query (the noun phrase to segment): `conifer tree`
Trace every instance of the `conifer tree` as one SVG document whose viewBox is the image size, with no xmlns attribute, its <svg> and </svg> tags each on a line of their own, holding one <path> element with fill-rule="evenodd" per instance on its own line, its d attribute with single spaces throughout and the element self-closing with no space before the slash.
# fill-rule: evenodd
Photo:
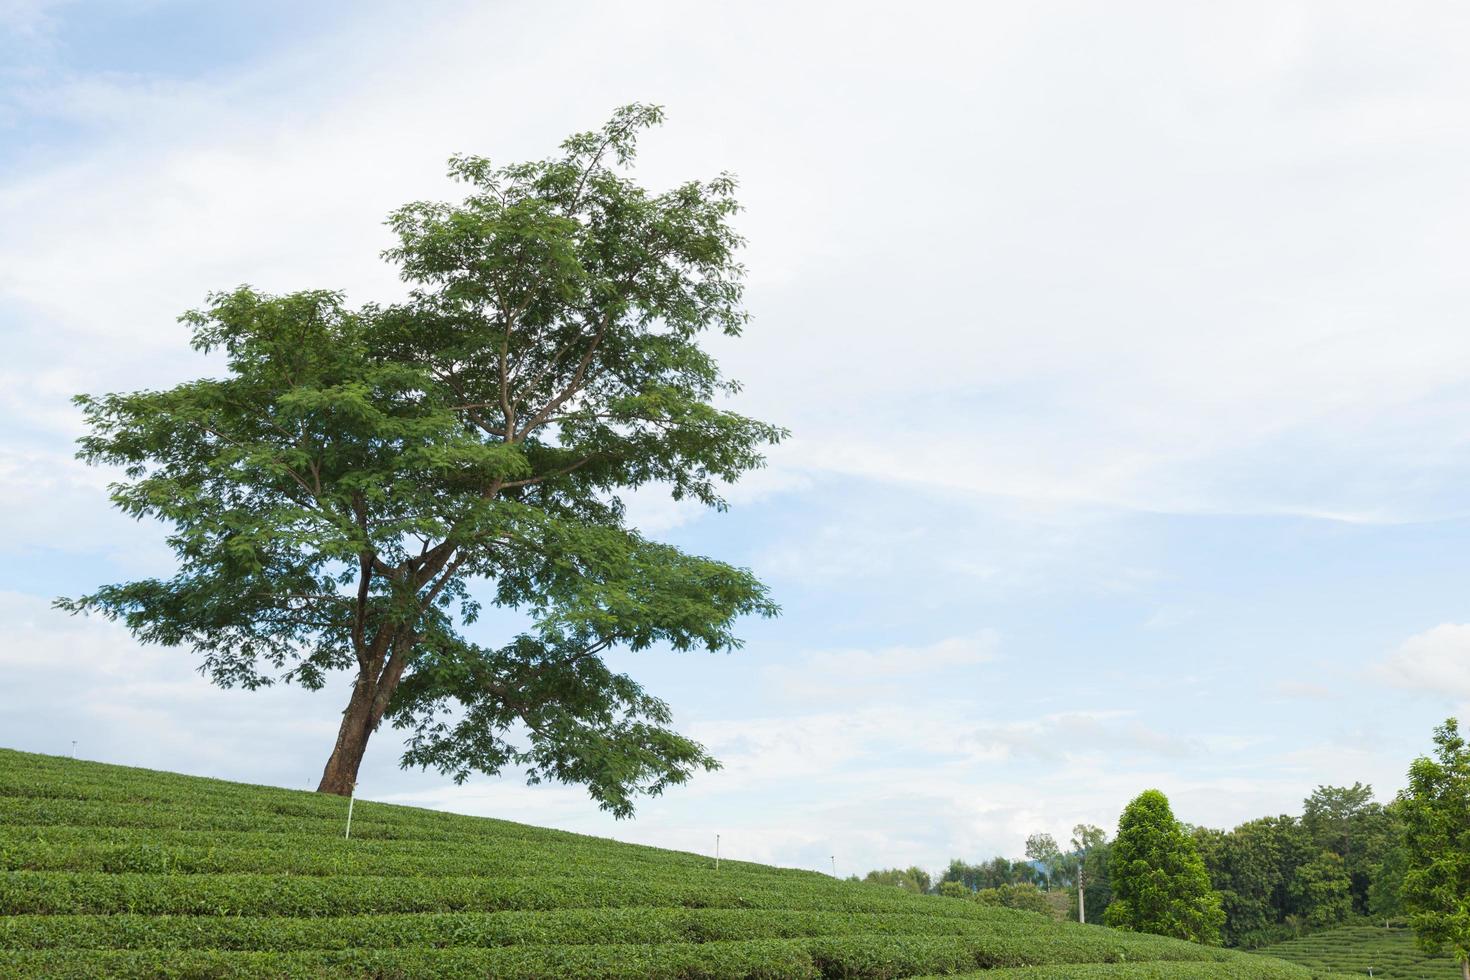
<svg viewBox="0 0 1470 980">
<path fill-rule="evenodd" d="M 1218 946 L 1224 916 L 1218 894 L 1213 890 L 1205 867 L 1192 840 L 1173 815 L 1166 797 L 1159 790 L 1147 790 L 1134 799 L 1123 812 L 1111 855 L 1112 900 L 1104 913 L 1107 926 L 1167 936 Z"/>
</svg>

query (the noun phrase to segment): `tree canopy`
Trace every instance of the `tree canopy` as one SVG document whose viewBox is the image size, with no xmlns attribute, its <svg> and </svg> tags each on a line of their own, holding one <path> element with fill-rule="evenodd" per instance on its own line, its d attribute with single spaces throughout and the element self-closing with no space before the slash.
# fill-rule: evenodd
<svg viewBox="0 0 1470 980">
<path fill-rule="evenodd" d="M 1029 835 L 1025 843 L 1025 854 L 1027 859 L 1034 862 L 1043 877 L 1047 888 L 1051 889 L 1062 855 L 1059 847 L 1053 836 L 1047 833 L 1034 833 Z"/>
<path fill-rule="evenodd" d="M 119 618 L 142 641 L 191 647 L 216 684 L 254 688 L 280 681 L 321 689 L 341 670 L 353 673 L 352 692 L 319 789 L 350 793 L 368 739 L 384 719 L 408 733 L 403 765 L 431 766 L 457 779 L 519 766 L 530 779 L 584 784 L 601 806 L 625 817 L 639 794 L 657 793 L 717 764 L 701 746 L 670 729 L 670 708 L 600 657 L 611 648 L 729 651 L 739 646 L 733 623 L 744 614 L 773 615 L 778 609 L 751 572 L 650 540 L 627 524 L 620 493 L 650 483 L 721 509 L 720 485 L 763 463 L 761 451 L 784 432 L 716 404 L 739 390 L 698 342 L 709 330 L 737 336 L 744 323 L 733 178 L 727 175 L 651 193 L 627 176 L 639 132 L 663 118 L 659 108 L 632 104 L 596 131 L 574 135 L 549 159 L 500 167 L 473 155 L 452 158 L 448 173 L 469 190 L 461 203 L 412 202 L 388 218 L 398 243 L 386 253 L 410 288 L 404 302 L 350 308 L 341 293 L 317 290 L 270 296 L 246 287 L 212 295 L 206 308 L 184 315 L 197 350 L 224 352 L 226 372 L 164 390 L 78 397 L 90 430 L 78 454 L 85 460 L 124 468 L 111 499 L 129 515 L 162 520 L 178 565 L 174 576 L 109 585 L 59 606 Z M 517 611 L 525 625 L 499 644 L 481 645 L 467 631 L 487 606 Z"/>
<path fill-rule="evenodd" d="M 1459 731 L 1457 720 L 1451 718 L 1434 731 L 1435 755 L 1417 758 L 1409 769 L 1409 786 L 1401 793 L 1399 807 L 1404 823 L 1405 868 L 1402 885 L 1402 902 L 1419 942 L 1431 953 L 1447 952 L 1459 961 L 1464 976 L 1470 979 L 1470 747 Z"/>
<path fill-rule="evenodd" d="M 1111 877 L 1112 899 L 1104 914 L 1107 926 L 1151 933 L 1213 945 L 1220 944 L 1220 928 L 1224 918 L 1219 895 L 1212 890 L 1209 877 L 1194 844 L 1173 815 L 1166 796 L 1158 790 L 1146 790 L 1128 804 L 1120 818 L 1118 832 L 1111 849 Z"/>
</svg>

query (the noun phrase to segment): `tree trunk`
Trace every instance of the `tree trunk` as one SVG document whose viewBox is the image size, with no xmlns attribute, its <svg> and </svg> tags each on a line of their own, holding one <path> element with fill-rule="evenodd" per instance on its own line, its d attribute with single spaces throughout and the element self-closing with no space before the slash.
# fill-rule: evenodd
<svg viewBox="0 0 1470 980">
<path fill-rule="evenodd" d="M 1461 960 L 1461 967 L 1462 977 L 1465 980 L 1470 980 L 1470 959 Z"/>
<path fill-rule="evenodd" d="M 350 796 L 355 786 L 359 767 L 372 731 L 376 726 L 377 719 L 374 715 L 374 697 L 376 685 L 365 669 L 359 674 L 347 707 L 344 712 L 339 734 L 323 773 L 318 792 Z"/>
</svg>

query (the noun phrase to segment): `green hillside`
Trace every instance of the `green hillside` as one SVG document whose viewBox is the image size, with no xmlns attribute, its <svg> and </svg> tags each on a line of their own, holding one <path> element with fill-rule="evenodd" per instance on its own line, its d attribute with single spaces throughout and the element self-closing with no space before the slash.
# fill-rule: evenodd
<svg viewBox="0 0 1470 980">
<path fill-rule="evenodd" d="M 1050 920 L 1038 915 L 836 880 L 814 873 L 711 859 L 498 821 L 359 801 L 349 841 L 342 838 L 345 799 L 0 750 L 0 976 L 131 976 L 618 977 L 895 977 L 985 970 L 991 978 L 1307 978 L 1326 974 L 1268 958 Z"/>
<path fill-rule="evenodd" d="M 1371 976 L 1388 980 L 1460 980 L 1461 972 L 1457 963 L 1448 956 L 1430 957 L 1416 945 L 1412 932 L 1405 927 L 1387 928 L 1365 924 L 1339 927 L 1263 948 L 1262 954 L 1289 960 L 1318 970 L 1334 970 L 1360 976 Z"/>
</svg>

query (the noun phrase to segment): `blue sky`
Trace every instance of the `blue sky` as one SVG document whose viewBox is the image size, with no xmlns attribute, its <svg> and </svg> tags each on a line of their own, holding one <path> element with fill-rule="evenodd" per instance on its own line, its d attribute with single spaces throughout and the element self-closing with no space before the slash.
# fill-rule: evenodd
<svg viewBox="0 0 1470 980">
<path fill-rule="evenodd" d="M 727 764 L 616 824 L 574 787 L 524 787 L 513 774 L 454 787 L 432 773 L 397 771 L 394 732 L 380 732 L 363 771 L 362 794 L 703 851 L 721 834 L 726 855 L 841 871 L 1018 854 L 1027 833 L 1114 822 L 1128 798 L 1156 785 L 1187 821 L 1221 826 L 1295 808 L 1316 784 L 1368 781 L 1387 799 L 1436 723 L 1470 705 L 1470 338 L 1463 324 L 1470 253 L 1468 15 L 1452 5 L 1248 4 L 801 5 L 569 4 L 357 4 L 70 2 L 0 2 L 0 554 L 1 745 L 121 762 L 300 787 L 316 784 L 345 691 L 217 692 L 198 677 L 188 652 L 140 648 L 115 626 L 51 612 L 50 598 L 170 567 L 159 531 L 108 511 L 105 474 L 75 463 L 73 394 L 172 384 L 211 370 L 174 318 L 216 288 L 342 288 L 356 301 L 397 296 L 381 217 L 404 200 L 450 195 L 442 161 L 458 150 L 509 160 L 539 155 L 628 100 L 665 103 L 670 121 L 645 141 L 637 172 L 653 186 L 733 169 L 742 179 L 752 325 L 740 341 L 713 341 L 728 372 L 746 383 L 738 407 L 795 432 L 715 515 L 640 491 L 630 510 L 649 534 L 751 567 L 771 585 L 784 616 L 746 625 L 747 648 L 735 655 L 616 654 L 615 661 L 673 704 L 679 722 Z"/>
</svg>

